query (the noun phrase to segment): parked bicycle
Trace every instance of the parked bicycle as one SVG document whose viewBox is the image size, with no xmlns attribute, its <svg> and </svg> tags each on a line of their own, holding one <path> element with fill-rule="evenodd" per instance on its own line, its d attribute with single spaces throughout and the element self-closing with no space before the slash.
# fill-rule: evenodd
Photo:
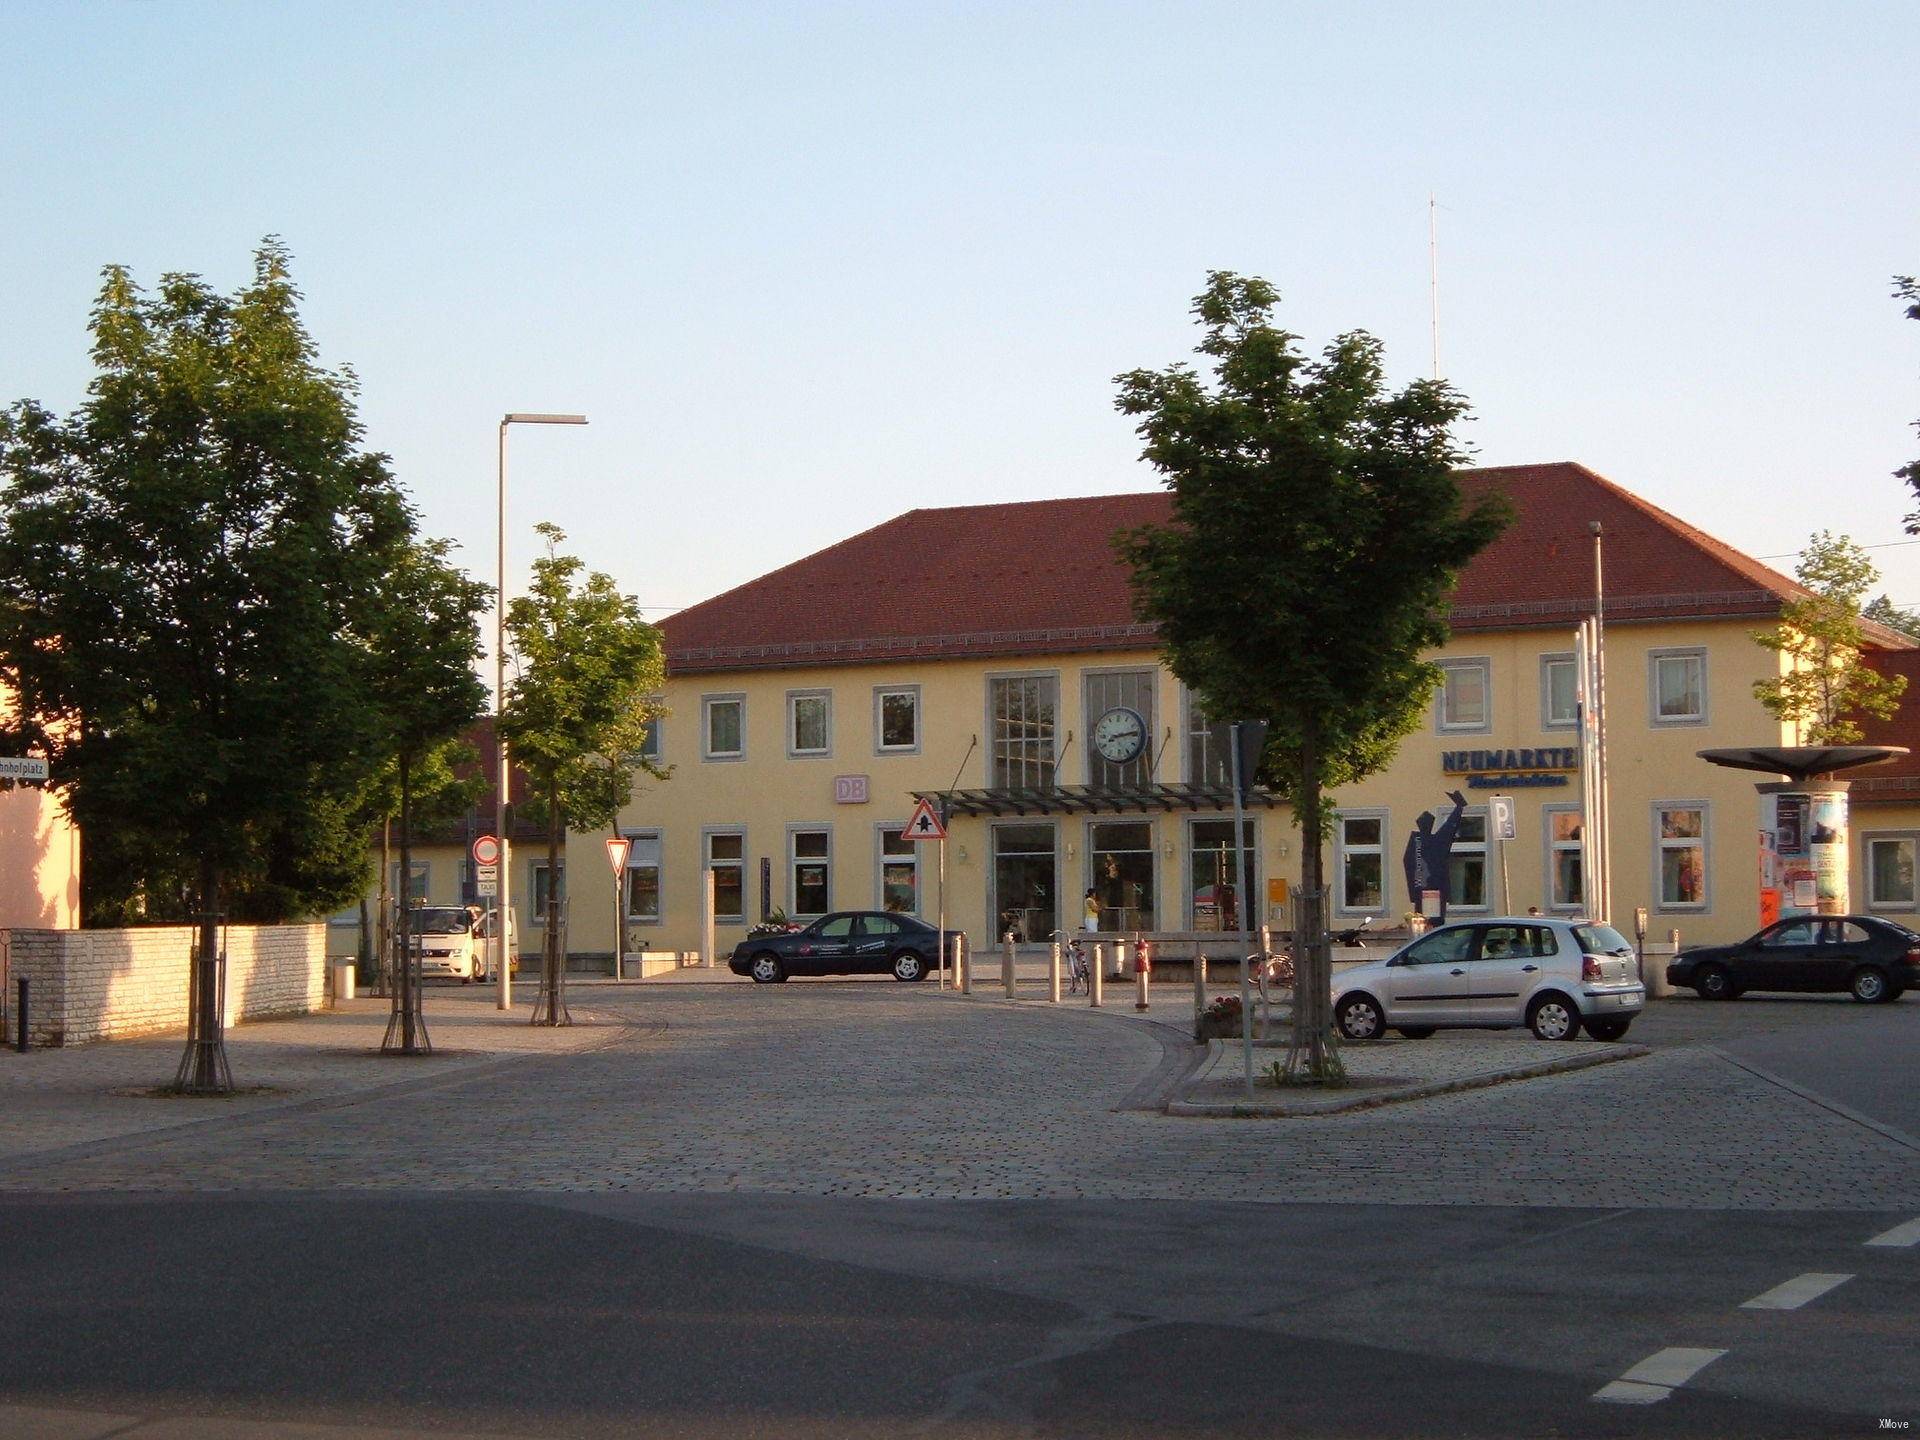
<svg viewBox="0 0 1920 1440">
<path fill-rule="evenodd" d="M 1091 979 L 1091 969 L 1086 953 L 1080 941 L 1072 932 L 1057 929 L 1053 934 L 1053 939 L 1060 943 L 1063 956 L 1067 963 L 1069 979 L 1068 994 L 1090 993 Z"/>
</svg>

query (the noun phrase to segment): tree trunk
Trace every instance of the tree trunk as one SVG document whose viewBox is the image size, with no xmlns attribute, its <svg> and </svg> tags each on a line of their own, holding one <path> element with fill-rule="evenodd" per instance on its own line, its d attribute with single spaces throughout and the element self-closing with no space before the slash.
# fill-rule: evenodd
<svg viewBox="0 0 1920 1440">
<path fill-rule="evenodd" d="M 1296 970 L 1294 1031 L 1288 1055 L 1288 1071 L 1319 1082 L 1338 1078 L 1338 1064 L 1330 1052 L 1331 956 L 1325 926 L 1326 904 L 1322 813 L 1323 801 L 1316 727 L 1310 722 L 1303 726 L 1299 780 L 1296 790 L 1296 816 L 1302 835 L 1301 891 L 1296 906 Z"/>
</svg>

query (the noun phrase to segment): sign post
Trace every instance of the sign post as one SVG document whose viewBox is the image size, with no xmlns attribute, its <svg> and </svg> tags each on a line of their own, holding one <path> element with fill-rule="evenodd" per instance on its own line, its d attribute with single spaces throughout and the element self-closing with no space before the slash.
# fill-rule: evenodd
<svg viewBox="0 0 1920 1440">
<path fill-rule="evenodd" d="M 1491 797 L 1490 806 L 1493 831 L 1498 842 L 1501 877 L 1502 911 L 1507 914 L 1513 914 L 1510 891 L 1506 844 L 1516 838 L 1516 825 L 1513 796 L 1497 794 Z"/>
<path fill-rule="evenodd" d="M 929 800 L 921 797 L 902 832 L 902 839 L 914 843 L 933 841 L 938 842 L 937 861 L 938 885 L 937 912 L 937 937 L 939 948 L 938 962 L 941 986 L 945 987 L 946 947 L 945 906 L 944 901 L 945 849 L 948 834 L 943 816 L 937 813 Z M 920 870 L 916 864 L 916 884 Z"/>
<path fill-rule="evenodd" d="M 496 976 L 503 974 L 507 959 L 505 932 L 506 927 L 498 913 L 498 875 L 501 846 L 496 836 L 484 835 L 472 841 L 471 854 L 475 867 L 476 896 L 487 902 L 486 912 L 490 919 L 487 947 L 488 962 Z"/>
<path fill-rule="evenodd" d="M 632 843 L 631 839 L 617 834 L 604 843 L 614 878 L 614 924 L 613 979 L 618 982 L 624 979 L 624 945 L 623 880 Z"/>
</svg>

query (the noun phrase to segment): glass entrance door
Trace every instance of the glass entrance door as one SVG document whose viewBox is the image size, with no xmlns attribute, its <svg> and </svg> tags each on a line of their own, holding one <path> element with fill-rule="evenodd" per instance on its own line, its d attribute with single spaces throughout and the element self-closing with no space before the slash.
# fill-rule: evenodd
<svg viewBox="0 0 1920 1440">
<path fill-rule="evenodd" d="M 994 923 L 995 939 L 1012 932 L 1017 941 L 1046 941 L 1059 926 L 1054 824 L 1000 824 L 991 828 Z"/>
</svg>

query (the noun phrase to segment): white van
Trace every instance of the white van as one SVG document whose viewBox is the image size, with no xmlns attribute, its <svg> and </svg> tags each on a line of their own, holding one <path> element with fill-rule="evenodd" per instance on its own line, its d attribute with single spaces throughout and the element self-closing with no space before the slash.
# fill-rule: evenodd
<svg viewBox="0 0 1920 1440">
<path fill-rule="evenodd" d="M 496 923 L 493 913 L 476 906 L 460 907 L 418 907 L 408 913 L 409 930 L 419 938 L 422 975 L 455 978 L 465 983 L 487 979 L 492 934 Z M 509 923 L 509 952 L 513 956 L 511 970 L 518 973 L 517 926 Z"/>
</svg>

